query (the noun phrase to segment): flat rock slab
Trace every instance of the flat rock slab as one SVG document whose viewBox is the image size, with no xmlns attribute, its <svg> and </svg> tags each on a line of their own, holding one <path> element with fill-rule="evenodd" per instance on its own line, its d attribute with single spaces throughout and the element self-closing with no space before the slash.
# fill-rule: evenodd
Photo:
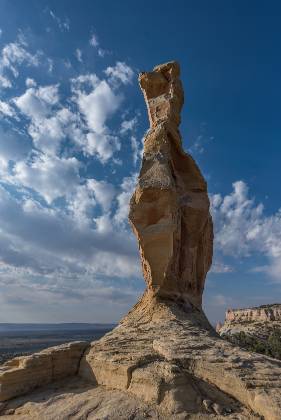
<svg viewBox="0 0 281 420">
<path fill-rule="evenodd" d="M 184 416 L 180 414 L 176 415 L 165 414 L 159 410 L 159 408 L 152 404 L 147 404 L 140 399 L 125 392 L 116 390 L 109 390 L 102 386 L 94 386 L 77 378 L 74 378 L 65 382 L 57 382 L 30 394 L 26 397 L 17 398 L 7 403 L 0 413 L 0 418 L 4 420 L 67 420 L 71 419 L 80 420 L 85 419 L 108 420 L 141 420 L 146 419 L 169 420 L 178 420 L 189 419 L 193 420 L 216 419 L 241 420 L 255 420 L 260 419 L 241 407 L 236 413 L 231 413 L 223 416 L 213 412 L 209 412 Z"/>
<path fill-rule="evenodd" d="M 0 366 L 0 402 L 2 402 L 31 391 L 36 388 L 66 377 L 76 375 L 78 371 L 82 355 L 89 343 L 87 342 L 78 341 L 48 348 L 40 352 L 27 356 L 16 357 Z"/>
</svg>

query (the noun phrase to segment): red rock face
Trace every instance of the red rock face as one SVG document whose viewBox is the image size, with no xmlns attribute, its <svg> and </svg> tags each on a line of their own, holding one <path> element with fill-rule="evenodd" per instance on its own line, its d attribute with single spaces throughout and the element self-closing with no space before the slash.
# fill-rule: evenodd
<svg viewBox="0 0 281 420">
<path fill-rule="evenodd" d="M 144 276 L 149 292 L 162 297 L 183 301 L 201 308 L 202 296 L 206 275 L 211 265 L 213 244 L 213 230 L 211 217 L 209 211 L 209 202 L 206 183 L 197 165 L 190 155 L 183 151 L 181 137 L 178 128 L 180 121 L 180 113 L 183 103 L 183 91 L 179 75 L 179 66 L 175 61 L 156 67 L 151 73 L 140 73 L 139 81 L 146 101 L 150 123 L 150 129 L 145 139 L 143 160 L 138 184 L 131 200 L 129 218 L 135 234 L 138 240 Z"/>
</svg>

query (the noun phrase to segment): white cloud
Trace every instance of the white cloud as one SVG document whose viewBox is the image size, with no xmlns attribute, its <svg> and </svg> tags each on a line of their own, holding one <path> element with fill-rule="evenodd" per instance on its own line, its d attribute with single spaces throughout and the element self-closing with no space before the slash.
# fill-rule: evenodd
<svg viewBox="0 0 281 420">
<path fill-rule="evenodd" d="M 138 142 L 136 137 L 135 136 L 131 136 L 131 140 L 132 156 L 135 167 L 138 161 L 138 160 L 142 158 L 143 149 L 143 145 Z"/>
<path fill-rule="evenodd" d="M 92 130 L 98 134 L 103 134 L 106 130 L 105 123 L 110 116 L 117 110 L 120 104 L 122 99 L 120 95 L 114 93 L 111 88 L 105 80 L 102 80 L 96 85 L 90 93 L 85 93 L 87 92 L 81 90 L 76 92 L 77 94 L 76 100 L 78 105 L 81 112 L 84 116 L 88 125 L 89 129 Z"/>
<path fill-rule="evenodd" d="M 92 47 L 97 48 L 99 45 L 99 43 L 96 35 L 94 34 L 92 34 L 90 38 L 89 42 Z"/>
<path fill-rule="evenodd" d="M 16 66 L 24 63 L 28 66 L 38 66 L 39 60 L 38 54 L 34 55 L 30 53 L 26 50 L 26 46 L 19 42 L 15 42 L 7 44 L 2 50 L 0 65 L 2 68 L 6 68 L 11 70 L 14 76 L 14 77 L 18 77 L 19 73 Z"/>
<path fill-rule="evenodd" d="M 125 134 L 129 132 L 133 132 L 136 128 L 138 120 L 137 116 L 136 116 L 129 120 L 123 120 L 121 124 L 120 132 L 121 134 Z"/>
<path fill-rule="evenodd" d="M 0 100 L 0 115 L 1 113 L 6 116 L 11 117 L 15 116 L 15 112 L 14 110 L 9 103 L 5 102 Z"/>
<path fill-rule="evenodd" d="M 75 55 L 78 61 L 81 63 L 83 62 L 82 56 L 82 52 L 81 49 L 77 48 L 75 52 Z"/>
<path fill-rule="evenodd" d="M 109 211 L 111 207 L 113 198 L 114 198 L 116 191 L 115 192 L 115 187 L 111 184 L 107 182 L 102 180 L 100 181 L 94 179 L 90 179 L 86 182 L 90 190 L 93 191 L 94 196 L 96 200 L 101 206 L 105 212 Z"/>
<path fill-rule="evenodd" d="M 64 108 L 60 105 L 59 100 L 58 85 L 48 85 L 50 86 L 28 88 L 24 94 L 14 99 L 15 103 L 22 113 L 29 117 L 30 121 L 28 128 L 28 132 L 37 148 L 45 153 L 54 155 L 59 152 L 62 140 L 67 137 L 73 140 L 80 145 L 85 144 L 86 139 L 83 133 L 83 125 L 80 119 L 79 115 L 73 113 L 68 108 Z"/>
<path fill-rule="evenodd" d="M 105 50 L 98 45 L 100 45 L 98 39 L 97 35 L 93 33 L 90 38 L 89 43 L 91 46 L 97 50 L 98 54 L 100 57 L 104 57 L 106 53 L 108 53 L 109 52 Z"/>
<path fill-rule="evenodd" d="M 40 54 L 38 52 L 34 55 L 27 51 L 27 45 L 23 37 L 19 37 L 17 41 L 5 45 L 2 50 L 0 58 L 0 83 L 3 88 L 12 88 L 12 83 L 7 74 L 4 74 L 8 71 L 10 71 L 14 77 L 18 77 L 19 73 L 18 66 L 24 64 L 27 66 L 39 66 L 39 58 Z"/>
<path fill-rule="evenodd" d="M 89 155 L 96 155 L 102 163 L 106 163 L 109 159 L 113 157 L 114 153 L 120 150 L 121 144 L 117 136 L 111 134 L 110 130 L 106 124 L 107 121 L 118 109 L 122 99 L 121 95 L 115 93 L 105 80 L 100 81 L 95 74 L 82 75 L 72 81 L 74 95 L 74 99 L 78 105 L 80 111 L 84 117 L 89 131 L 86 136 L 83 146 L 84 151 Z"/>
<path fill-rule="evenodd" d="M 80 225 L 85 226 L 90 226 L 92 219 L 92 214 L 93 210 L 96 205 L 96 203 L 93 190 L 89 187 L 87 183 L 83 185 L 78 185 L 68 199 L 67 202 L 68 209 L 76 222 Z"/>
<path fill-rule="evenodd" d="M 70 22 L 68 18 L 66 18 L 63 20 L 56 15 L 55 14 L 51 9 L 50 11 L 50 15 L 57 24 L 58 26 L 61 31 L 69 31 L 70 29 Z"/>
<path fill-rule="evenodd" d="M 0 87 L 4 88 L 8 88 L 12 87 L 12 83 L 11 82 L 7 77 L 3 76 L 3 74 L 0 74 Z M 0 70 L 1 72 L 1 68 Z"/>
<path fill-rule="evenodd" d="M 5 179 L 9 176 L 9 162 L 12 161 L 16 162 L 17 160 L 22 159 L 28 155 L 28 153 L 31 149 L 31 145 L 27 139 L 19 134 L 11 130 L 5 130 L 0 126 L 0 173 L 3 181 Z"/>
<path fill-rule="evenodd" d="M 29 87 L 35 87 L 37 85 L 34 79 L 30 78 L 27 78 L 25 84 L 26 82 L 26 86 Z"/>
<path fill-rule="evenodd" d="M 105 70 L 105 74 L 109 77 L 109 81 L 114 85 L 118 84 L 119 83 L 127 84 L 131 83 L 133 78 L 134 74 L 133 70 L 124 62 L 117 62 L 115 66 L 111 67 L 109 67 Z"/>
<path fill-rule="evenodd" d="M 121 148 L 121 144 L 118 137 L 106 134 L 99 135 L 98 133 L 89 132 L 86 137 L 87 141 L 84 148 L 85 152 L 90 155 L 96 155 L 103 164 L 107 163 L 109 159 L 113 157 L 114 153 L 119 151 Z"/>
<path fill-rule="evenodd" d="M 138 173 L 134 173 L 129 177 L 125 177 L 122 182 L 121 185 L 121 192 L 118 194 L 117 199 L 118 205 L 114 218 L 117 224 L 127 224 L 129 208 L 129 202 L 135 188 L 136 186 Z"/>
<path fill-rule="evenodd" d="M 59 158 L 54 156 L 50 157 L 43 154 L 43 155 L 36 157 L 32 162 L 28 163 L 21 161 L 17 162 L 14 167 L 14 179 L 26 187 L 34 189 L 37 192 L 45 199 L 48 204 L 51 204 L 54 199 L 70 194 L 79 182 L 79 163 L 76 158 Z"/>
<path fill-rule="evenodd" d="M 19 37 L 15 43 L 9 44 L 0 58 L 0 84 L 13 88 L 13 98 L 0 100 L 0 112 L 6 116 L 16 118 L 14 131 L 0 129 L 0 211 L 1 215 L 0 246 L 1 305 L 27 305 L 31 312 L 38 302 L 74 302 L 81 305 L 81 301 L 113 301 L 115 305 L 134 300 L 137 292 L 128 284 L 124 293 L 121 286 L 123 279 L 140 277 L 140 267 L 136 241 L 127 224 L 128 201 L 133 185 L 132 180 L 124 179 L 120 187 L 103 179 L 103 175 L 116 170 L 121 161 L 117 154 L 120 150 L 122 135 L 133 135 L 134 122 L 123 124 L 120 129 L 121 112 L 117 114 L 124 97 L 121 91 L 122 84 L 128 84 L 132 78 L 130 69 L 124 62 L 108 68 L 102 79 L 93 73 L 79 75 L 71 80 L 64 80 L 62 88 L 56 83 L 41 87 L 31 72 L 23 75 L 26 87 L 22 90 L 22 83 L 14 84 L 13 77 L 17 77 L 22 66 L 38 66 L 43 53 L 31 54 L 23 38 Z M 57 60 L 44 57 L 44 67 L 46 77 L 50 77 L 48 70 L 59 69 Z M 97 158 L 104 166 L 98 174 L 89 156 Z M 100 48 L 97 39 L 90 42 L 100 57 L 106 53 Z M 52 17 L 59 26 L 64 24 L 53 12 Z M 9 127 L 10 121 L 7 117 L 4 122 Z M 67 30 L 67 26 L 61 26 L 60 30 Z M 111 119 L 113 115 L 117 120 L 117 124 Z"/>
<path fill-rule="evenodd" d="M 255 204 L 255 200 L 249 197 L 247 185 L 242 181 L 238 181 L 233 184 L 233 192 L 224 197 L 217 193 L 211 197 L 212 209 L 215 225 L 215 241 L 216 249 L 223 254 L 238 258 L 245 257 L 255 254 L 259 254 L 268 258 L 268 267 L 267 272 L 279 282 L 281 278 L 281 266 L 280 262 L 281 252 L 281 210 L 270 216 L 265 215 L 263 204 Z"/>
<path fill-rule="evenodd" d="M 218 274 L 221 273 L 229 273 L 234 271 L 234 268 L 231 266 L 222 262 L 214 260 L 212 264 L 212 266 L 210 272 Z"/>
<path fill-rule="evenodd" d="M 66 286 L 71 278 L 78 280 L 79 288 L 83 290 L 83 274 L 87 273 L 93 278 L 97 275 L 102 275 L 121 278 L 140 275 L 136 243 L 132 236 L 127 234 L 112 226 L 109 216 L 105 214 L 93 221 L 93 225 L 77 224 L 75 219 L 60 210 L 44 208 L 31 198 L 21 203 L 0 186 L 0 203 L 1 221 L 0 244 L 0 259 L 11 267 L 20 266 L 42 277 L 43 272 L 47 276 L 53 272 L 55 283 L 60 291 L 62 286 Z M 52 284 L 46 281 L 46 290 L 52 289 Z M 1 248 L 1 240 L 5 243 L 5 247 Z M 104 202 L 108 206 L 108 197 Z"/>
<path fill-rule="evenodd" d="M 51 112 L 52 106 L 57 104 L 59 100 L 58 85 L 50 85 L 48 86 L 40 87 L 36 88 L 34 87 L 28 88 L 24 94 L 14 99 L 15 103 L 21 111 L 31 119 L 34 120 L 41 120 L 41 118 L 48 116 Z"/>
</svg>

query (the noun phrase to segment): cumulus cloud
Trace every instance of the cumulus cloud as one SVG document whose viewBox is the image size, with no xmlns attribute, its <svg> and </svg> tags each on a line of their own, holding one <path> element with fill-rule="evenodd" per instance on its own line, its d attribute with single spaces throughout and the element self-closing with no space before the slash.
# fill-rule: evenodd
<svg viewBox="0 0 281 420">
<path fill-rule="evenodd" d="M 0 100 L 0 114 L 2 114 L 6 116 L 11 117 L 15 116 L 15 112 L 14 110 L 9 103 L 5 102 Z"/>
<path fill-rule="evenodd" d="M 18 161 L 15 165 L 13 171 L 14 179 L 26 187 L 33 189 L 41 195 L 49 205 L 57 198 L 62 197 L 70 193 L 79 182 L 79 161 L 75 158 L 59 158 L 54 156 L 50 157 L 43 154 L 38 156 L 29 163 L 22 161 Z"/>
<path fill-rule="evenodd" d="M 35 54 L 30 53 L 27 49 L 27 44 L 23 38 L 24 37 L 19 37 L 17 41 L 6 44 L 3 48 L 1 52 L 0 59 L 0 81 L 2 88 L 12 88 L 12 83 L 7 72 L 10 72 L 16 79 L 19 75 L 18 67 L 23 64 L 27 66 L 38 66 L 40 54 L 38 52 Z"/>
<path fill-rule="evenodd" d="M 121 190 L 117 197 L 117 200 L 118 204 L 114 218 L 118 225 L 119 224 L 123 224 L 123 225 L 127 223 L 129 208 L 129 202 L 137 182 L 137 178 L 138 174 L 134 172 L 131 176 L 127 177 L 124 178 L 121 184 Z"/>
<path fill-rule="evenodd" d="M 31 145 L 28 139 L 16 132 L 9 129 L 5 129 L 0 126 L 0 172 L 3 180 L 8 174 L 7 172 L 9 168 L 9 162 L 15 162 L 26 157 L 31 149 Z"/>
<path fill-rule="evenodd" d="M 30 78 L 27 78 L 25 84 L 26 82 L 26 86 L 29 87 L 35 87 L 37 84 L 34 79 Z"/>
<path fill-rule="evenodd" d="M 134 75 L 134 73 L 131 67 L 129 66 L 124 62 L 117 62 L 115 66 L 110 67 L 110 65 L 105 71 L 105 73 L 108 77 L 110 82 L 114 85 L 119 84 L 120 82 L 124 84 L 128 84 L 131 83 Z"/>
<path fill-rule="evenodd" d="M 100 135 L 93 132 L 87 133 L 86 139 L 87 139 L 84 150 L 85 150 L 87 154 L 92 155 L 96 155 L 104 165 L 108 160 L 112 158 L 115 152 L 119 151 L 121 148 L 121 144 L 119 139 L 115 136 L 107 134 Z"/>
<path fill-rule="evenodd" d="M 83 143 L 84 136 L 82 124 L 78 115 L 73 113 L 67 108 L 61 106 L 59 94 L 59 85 L 48 85 L 50 86 L 29 87 L 24 94 L 18 97 L 14 98 L 14 102 L 21 112 L 30 119 L 30 123 L 28 127 L 28 132 L 32 139 L 36 148 L 48 154 L 56 154 L 60 149 L 61 142 L 64 138 L 69 137 L 78 143 Z"/>
<path fill-rule="evenodd" d="M 115 188 L 112 184 L 102 180 L 100 181 L 99 181 L 95 179 L 90 179 L 86 182 L 89 188 L 93 193 L 96 200 L 101 206 L 104 211 L 107 212 L 109 211 L 112 205 L 112 201 L 116 193 Z"/>
<path fill-rule="evenodd" d="M 71 80 L 72 85 L 73 99 L 76 103 L 80 112 L 84 119 L 88 131 L 83 139 L 83 145 L 80 141 L 80 144 L 86 154 L 95 156 L 104 164 L 110 159 L 114 157 L 114 154 L 121 149 L 121 143 L 119 138 L 114 131 L 110 129 L 108 123 L 110 119 L 120 107 L 121 103 L 124 99 L 122 95 L 105 80 L 101 80 L 94 74 L 85 74 Z"/>
<path fill-rule="evenodd" d="M 53 105 L 57 104 L 59 100 L 58 89 L 58 85 L 51 85 L 37 88 L 32 87 L 27 89 L 24 94 L 14 99 L 15 103 L 22 112 L 30 118 L 34 120 L 41 119 L 49 115 L 51 111 Z"/>
<path fill-rule="evenodd" d="M 246 183 L 242 181 L 238 181 L 233 184 L 233 191 L 224 197 L 220 194 L 214 194 L 211 198 L 212 212 L 215 224 L 215 241 L 216 249 L 223 254 L 238 258 L 251 256 L 255 253 L 267 257 L 268 261 L 267 271 L 275 280 L 280 281 L 281 277 L 281 266 L 280 262 L 281 250 L 281 210 L 272 215 L 266 215 L 263 203 L 256 204 L 253 198 L 249 198 L 249 189 Z"/>
<path fill-rule="evenodd" d="M 90 93 L 86 93 L 86 91 L 76 91 L 77 96 L 76 99 L 78 105 L 81 112 L 84 116 L 88 125 L 89 129 L 93 131 L 98 134 L 103 134 L 106 130 L 105 123 L 110 116 L 117 110 L 121 102 L 122 98 L 120 95 L 116 94 L 105 80 L 101 80 L 103 81 L 97 82 Z"/>
<path fill-rule="evenodd" d="M 14 266 L 20 264 L 34 272 L 38 274 L 39 267 L 45 268 L 46 272 L 56 272 L 63 267 L 66 273 L 62 277 L 72 274 L 90 273 L 94 276 L 98 275 L 110 275 L 116 277 L 126 277 L 139 275 L 136 245 L 130 235 L 124 235 L 119 229 L 96 229 L 94 221 L 91 227 L 77 224 L 70 215 L 62 211 L 45 208 L 33 199 L 28 199 L 22 203 L 19 199 L 12 197 L 7 191 L 0 187 L 1 238 L 5 235 L 6 247 L 5 254 L 1 255 L 1 246 L 0 250 L 0 259 Z M 17 250 L 24 249 L 22 262 L 20 263 Z M 28 259 L 28 255 L 33 257 Z"/>
<path fill-rule="evenodd" d="M 119 175 L 110 180 L 109 174 L 116 173 L 121 161 L 117 154 L 121 149 L 123 136 L 132 137 L 135 133 L 134 122 L 122 122 L 122 115 L 117 115 L 121 105 L 126 98 L 122 92 L 123 86 L 130 83 L 133 73 L 129 66 L 121 61 L 101 72 L 101 77 L 94 73 L 79 74 L 70 80 L 64 80 L 63 85 L 54 82 L 48 83 L 49 72 L 57 68 L 55 59 L 47 57 L 40 52 L 32 54 L 22 36 L 15 41 L 5 46 L 0 56 L 0 84 L 4 87 L 14 87 L 0 103 L 0 114 L 4 116 L 0 130 L 0 209 L 1 219 L 0 242 L 1 305 L 26 305 L 31 303 L 53 301 L 78 303 L 82 300 L 124 302 L 135 299 L 137 291 L 131 285 L 126 286 L 127 293 L 122 291 L 121 283 L 126 279 L 136 279 L 141 275 L 136 242 L 127 224 L 128 202 L 133 186 L 133 179 L 127 177 L 120 181 Z M 41 65 L 40 60 L 44 55 L 46 81 L 44 85 L 32 70 L 26 74 L 26 69 Z M 20 82 L 15 86 L 12 79 L 19 76 L 20 66 L 25 66 L 25 87 Z M 69 26 L 53 12 L 49 13 L 61 30 L 68 30 Z M 90 44 L 100 56 L 105 55 L 93 33 Z M 100 174 L 92 163 L 92 156 L 103 164 Z M 83 57 L 78 53 L 78 60 Z"/>
<path fill-rule="evenodd" d="M 130 141 L 132 152 L 132 157 L 134 165 L 135 166 L 140 158 L 142 157 L 143 149 L 143 143 L 139 142 L 137 138 L 136 131 L 138 123 L 138 113 L 137 115 L 130 119 L 126 120 L 126 119 L 122 121 L 120 129 L 120 134 L 126 136 L 126 135 L 130 135 Z"/>
</svg>

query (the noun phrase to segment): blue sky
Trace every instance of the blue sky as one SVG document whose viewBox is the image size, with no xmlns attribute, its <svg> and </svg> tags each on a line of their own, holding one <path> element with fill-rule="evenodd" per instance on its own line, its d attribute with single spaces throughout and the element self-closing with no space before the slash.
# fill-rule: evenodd
<svg viewBox="0 0 281 420">
<path fill-rule="evenodd" d="M 137 73 L 174 58 L 180 62 L 185 93 L 181 130 L 185 147 L 197 160 L 208 182 L 216 235 L 213 267 L 207 278 L 204 302 L 206 312 L 212 322 L 223 318 L 226 309 L 281 301 L 281 205 L 279 183 L 281 172 L 279 158 L 281 150 L 280 134 L 281 84 L 280 23 L 281 7 L 279 2 L 211 1 L 145 1 L 141 2 L 87 1 L 0 0 L 0 305 L 0 322 L 59 322 L 64 321 L 109 322 L 116 321 L 127 311 L 144 289 L 136 243 L 127 223 L 128 201 L 134 187 L 140 163 L 143 137 L 148 127 L 145 105 L 137 83 Z"/>
</svg>

